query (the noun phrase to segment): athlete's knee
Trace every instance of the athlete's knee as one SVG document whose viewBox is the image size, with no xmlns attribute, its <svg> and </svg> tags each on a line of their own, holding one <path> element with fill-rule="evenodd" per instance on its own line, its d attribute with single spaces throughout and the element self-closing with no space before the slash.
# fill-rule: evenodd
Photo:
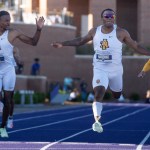
<svg viewBox="0 0 150 150">
<path fill-rule="evenodd" d="M 97 86 L 99 87 L 94 88 L 94 91 L 95 101 L 100 102 L 101 102 L 104 96 L 105 92 L 105 87 L 101 86 Z"/>
<path fill-rule="evenodd" d="M 121 92 L 111 92 L 113 93 L 113 97 L 116 99 L 119 99 L 121 95 Z"/>
<path fill-rule="evenodd" d="M 4 91 L 4 107 L 5 107 L 9 108 L 10 106 L 11 100 L 12 100 L 11 96 L 11 92 L 9 91 Z"/>
</svg>

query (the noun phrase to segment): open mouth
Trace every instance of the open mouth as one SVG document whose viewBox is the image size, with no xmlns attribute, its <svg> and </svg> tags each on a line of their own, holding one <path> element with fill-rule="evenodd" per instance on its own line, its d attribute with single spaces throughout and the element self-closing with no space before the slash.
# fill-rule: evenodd
<svg viewBox="0 0 150 150">
<path fill-rule="evenodd" d="M 105 22 L 107 23 L 110 24 L 114 24 L 110 21 Z"/>
</svg>

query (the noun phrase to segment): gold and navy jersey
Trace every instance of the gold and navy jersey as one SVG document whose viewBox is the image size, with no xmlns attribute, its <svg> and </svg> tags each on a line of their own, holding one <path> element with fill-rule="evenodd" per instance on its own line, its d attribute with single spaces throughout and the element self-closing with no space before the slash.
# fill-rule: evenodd
<svg viewBox="0 0 150 150">
<path fill-rule="evenodd" d="M 121 41 L 118 40 L 116 31 L 117 27 L 115 24 L 114 27 L 113 31 L 107 34 L 102 33 L 102 26 L 97 27 L 97 29 L 95 35 L 93 39 L 93 44 L 95 53 L 93 59 L 93 64 L 94 68 L 95 68 L 107 71 L 110 70 L 119 70 L 117 69 L 122 68 L 122 45 Z"/>
</svg>

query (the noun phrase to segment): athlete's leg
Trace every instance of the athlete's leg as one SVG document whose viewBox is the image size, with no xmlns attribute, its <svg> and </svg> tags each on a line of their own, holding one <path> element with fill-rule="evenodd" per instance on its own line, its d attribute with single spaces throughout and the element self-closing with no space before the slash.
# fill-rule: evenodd
<svg viewBox="0 0 150 150">
<path fill-rule="evenodd" d="M 12 119 L 13 118 L 14 104 L 14 99 L 13 98 L 14 92 L 12 92 L 11 96 L 12 94 L 11 98 L 12 97 L 10 101 L 10 109 L 9 118 Z M 2 92 L 0 92 L 0 112 L 3 112 L 4 103 L 3 105 L 4 102 L 2 94 Z"/>
<path fill-rule="evenodd" d="M 94 69 L 93 83 L 94 95 L 95 98 L 93 103 L 92 105 L 93 113 L 95 121 L 95 122 L 92 127 L 94 131 L 101 132 L 103 131 L 103 129 L 99 121 L 101 117 L 102 107 L 102 101 L 106 90 L 108 86 L 108 78 L 107 73 L 101 70 L 98 70 Z"/>
<path fill-rule="evenodd" d="M 7 120 L 7 128 L 13 128 L 13 119 L 14 105 L 14 98 L 13 100 L 14 91 L 11 92 L 10 106 L 9 116 Z"/>
<path fill-rule="evenodd" d="M 115 99 L 119 99 L 122 93 L 123 81 L 122 77 L 123 73 L 122 70 L 119 70 L 115 72 L 109 74 L 109 86 L 112 92 L 113 96 Z"/>
<path fill-rule="evenodd" d="M 113 96 L 115 99 L 119 99 L 122 93 L 122 91 L 118 92 L 112 91 Z"/>
<path fill-rule="evenodd" d="M 95 98 L 93 104 L 92 108 L 93 106 L 93 112 L 95 121 L 99 121 L 101 116 L 102 106 L 102 102 L 105 92 L 105 87 L 103 86 L 98 86 L 94 88 L 94 93 L 95 97 L 94 95 Z"/>
<path fill-rule="evenodd" d="M 10 108 L 10 112 L 9 117 L 12 118 L 13 117 L 14 107 L 14 99 L 13 98 L 14 94 L 14 90 L 11 95 L 11 99 L 10 104 L 11 105 Z"/>
<path fill-rule="evenodd" d="M 14 106 L 14 102 L 13 98 L 14 92 L 12 92 L 11 97 L 12 97 L 10 101 L 10 112 L 9 115 L 11 119 L 13 115 Z M 3 112 L 4 102 L 3 96 L 2 95 L 2 91 L 0 91 L 0 112 Z M 0 87 L 2 87 L 1 85 Z M 7 106 L 6 105 L 6 107 L 7 107 Z"/>
<path fill-rule="evenodd" d="M 10 114 L 10 109 L 11 101 L 15 85 L 16 77 L 15 71 L 14 67 L 10 68 L 9 67 L 9 71 L 8 69 L 3 76 L 3 83 L 4 99 L 4 105 L 2 117 L 2 122 L 0 130 L 1 134 L 1 137 L 8 137 L 7 131 L 6 130 L 6 126 L 9 114 Z"/>
<path fill-rule="evenodd" d="M 2 91 L 0 91 L 0 100 L 2 103 Z"/>
<path fill-rule="evenodd" d="M 2 119 L 1 128 L 5 128 L 6 126 L 7 121 L 10 111 L 10 101 L 12 93 L 12 91 L 5 91 L 4 89 L 4 106 L 3 110 Z"/>
<path fill-rule="evenodd" d="M 2 95 L 2 91 L 0 91 L 0 112 L 3 112 L 3 107 L 4 107 Z"/>
<path fill-rule="evenodd" d="M 0 74 L 0 112 L 3 112 L 3 103 L 2 90 L 2 76 Z"/>
</svg>

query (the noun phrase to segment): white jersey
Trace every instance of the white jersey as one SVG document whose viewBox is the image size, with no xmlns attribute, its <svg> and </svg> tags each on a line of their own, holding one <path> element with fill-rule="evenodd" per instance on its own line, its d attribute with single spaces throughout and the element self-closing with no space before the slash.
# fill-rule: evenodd
<svg viewBox="0 0 150 150">
<path fill-rule="evenodd" d="M 16 79 L 16 75 L 14 66 L 16 65 L 13 54 L 13 50 L 14 48 L 12 44 L 8 41 L 8 35 L 9 31 L 7 29 L 0 37 L 0 90 L 1 92 L 3 87 L 3 90 L 9 91 L 13 91 L 15 86 Z"/>
<path fill-rule="evenodd" d="M 116 34 L 116 30 L 117 26 L 115 24 L 114 27 L 113 31 L 107 34 L 102 33 L 102 26 L 97 27 L 97 29 L 95 35 L 93 39 L 93 44 L 95 53 L 93 59 L 93 65 L 95 69 L 99 69 L 104 71 L 113 72 L 111 71 L 122 69 L 122 44 L 118 39 Z"/>
<path fill-rule="evenodd" d="M 8 32 L 10 31 L 6 30 L 0 37 L 0 72 L 2 72 L 6 70 L 8 70 L 8 68 L 16 66 L 16 64 L 13 54 L 13 50 L 14 46 L 8 41 Z"/>
</svg>

